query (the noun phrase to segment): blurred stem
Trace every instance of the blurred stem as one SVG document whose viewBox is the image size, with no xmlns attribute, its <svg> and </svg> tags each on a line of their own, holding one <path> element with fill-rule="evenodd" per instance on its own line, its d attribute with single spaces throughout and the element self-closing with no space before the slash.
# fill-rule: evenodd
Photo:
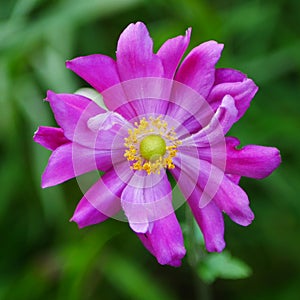
<svg viewBox="0 0 300 300">
<path fill-rule="evenodd" d="M 206 283 L 199 277 L 198 268 L 201 261 L 206 255 L 202 245 L 199 243 L 199 239 L 197 237 L 194 219 L 193 214 L 187 204 L 186 207 L 186 221 L 189 239 L 189 246 L 188 261 L 193 271 L 193 275 L 196 295 L 196 299 L 207 300 L 212 300 L 212 296 L 211 285 Z"/>
</svg>

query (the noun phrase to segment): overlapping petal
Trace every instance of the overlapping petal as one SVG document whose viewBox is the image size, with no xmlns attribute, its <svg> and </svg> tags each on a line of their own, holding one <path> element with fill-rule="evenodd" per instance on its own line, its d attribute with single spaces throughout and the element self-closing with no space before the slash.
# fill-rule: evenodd
<svg viewBox="0 0 300 300">
<path fill-rule="evenodd" d="M 213 199 L 217 206 L 223 211 L 236 223 L 243 226 L 247 226 L 254 220 L 254 215 L 252 211 L 249 206 L 249 202 L 247 194 L 243 191 L 244 190 L 228 178 L 225 175 L 216 194 Z"/>
<path fill-rule="evenodd" d="M 225 95 L 230 95 L 234 98 L 236 107 L 238 111 L 236 121 L 241 118 L 249 107 L 251 101 L 256 93 L 258 88 L 253 81 L 241 73 L 237 71 L 228 69 L 222 69 L 222 71 L 217 72 L 218 75 L 215 83 L 217 83 L 212 89 L 207 99 L 213 109 L 216 110 L 220 104 L 222 100 Z"/>
<path fill-rule="evenodd" d="M 123 191 L 121 198 L 122 207 L 128 219 L 130 225 L 133 230 L 138 233 L 145 233 L 150 230 L 153 222 L 166 216 L 173 212 L 172 201 L 172 188 L 165 173 L 148 175 L 138 172 L 133 174 L 133 176 Z"/>
<path fill-rule="evenodd" d="M 189 28 L 186 32 L 186 36 L 178 36 L 174 38 L 167 40 L 160 48 L 157 53 L 162 62 L 162 64 L 164 68 L 164 77 L 167 78 L 172 79 L 174 76 L 176 70 L 182 57 L 188 46 L 190 41 L 191 32 L 191 28 Z"/>
<path fill-rule="evenodd" d="M 224 136 L 229 130 L 232 126 L 236 119 L 238 111 L 236 110 L 234 99 L 230 95 L 226 95 L 223 99 L 221 105 L 220 105 L 208 124 L 202 129 L 198 132 L 186 138 L 182 143 L 186 146 L 191 146 L 202 147 L 211 146 L 216 143 L 220 141 L 224 140 Z"/>
<path fill-rule="evenodd" d="M 113 169 L 112 169 L 104 174 L 86 193 L 79 203 L 77 207 L 71 220 L 77 223 L 80 229 L 81 228 L 88 226 L 99 223 L 106 220 L 107 218 L 112 217 L 120 211 L 121 207 L 120 200 L 120 196 L 126 184 L 126 183 L 121 180 Z"/>
<path fill-rule="evenodd" d="M 79 95 L 73 94 L 57 94 L 51 91 L 48 91 L 47 98 L 54 113 L 55 118 L 58 124 L 63 130 L 64 134 L 66 138 L 72 141 L 76 140 L 81 142 L 81 136 L 76 136 L 79 135 L 86 136 L 90 134 L 90 131 L 87 126 L 87 120 L 92 117 L 98 114 L 107 112 L 101 108 L 89 99 Z"/>
<path fill-rule="evenodd" d="M 53 151 L 49 159 L 48 164 L 43 174 L 42 179 L 42 188 L 53 186 L 68 180 L 75 177 L 94 170 L 100 170 L 104 171 L 111 167 L 112 163 L 111 158 L 111 150 L 98 150 L 87 148 L 75 143 L 68 143 L 64 144 Z"/>
<path fill-rule="evenodd" d="M 205 98 L 208 96 L 211 89 L 214 83 L 215 79 L 215 66 L 219 59 L 221 55 L 223 48 L 223 44 L 219 44 L 214 41 L 209 41 L 199 45 L 199 46 L 193 49 L 187 56 L 182 63 L 175 76 L 175 80 L 176 80 L 189 86 L 194 89 L 201 95 Z"/>
</svg>

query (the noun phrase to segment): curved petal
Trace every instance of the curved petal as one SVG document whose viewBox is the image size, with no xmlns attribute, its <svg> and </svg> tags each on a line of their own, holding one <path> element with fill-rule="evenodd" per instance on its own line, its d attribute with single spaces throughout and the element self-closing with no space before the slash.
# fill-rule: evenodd
<svg viewBox="0 0 300 300">
<path fill-rule="evenodd" d="M 213 201 L 211 202 L 203 208 L 199 208 L 199 196 L 195 192 L 188 200 L 189 205 L 196 220 L 200 228 L 204 238 L 205 244 L 207 251 L 212 252 L 221 252 L 225 248 L 224 233 L 224 221 L 223 216 L 221 210 L 217 207 Z"/>
<path fill-rule="evenodd" d="M 223 48 L 223 44 L 219 44 L 214 41 L 209 41 L 199 45 L 199 46 L 193 49 L 184 60 L 181 65 L 175 76 L 175 80 L 183 83 L 191 87 L 197 91 L 201 95 L 205 98 L 207 97 L 214 83 L 215 77 L 215 66 L 219 59 L 221 55 Z"/>
<path fill-rule="evenodd" d="M 88 99 L 78 95 L 60 94 L 55 94 L 50 92 L 48 97 L 58 123 L 62 128 L 66 137 L 70 140 L 83 146 L 94 149 L 115 151 L 117 149 L 124 148 L 124 138 L 127 134 L 126 128 L 130 125 L 122 116 L 114 112 L 107 112 Z M 121 140 L 121 144 L 116 145 L 115 140 Z"/>
<path fill-rule="evenodd" d="M 226 83 L 241 82 L 247 78 L 247 76 L 243 73 L 237 70 L 228 68 L 217 68 L 215 74 L 215 79 L 214 86 L 222 83 Z"/>
<path fill-rule="evenodd" d="M 228 179 L 229 179 L 234 183 L 237 185 L 239 185 L 240 180 L 241 178 L 241 176 L 232 174 L 228 174 L 228 172 L 226 175 Z"/>
<path fill-rule="evenodd" d="M 203 181 L 203 173 L 205 166 L 201 167 L 201 172 L 199 172 L 198 167 L 194 168 L 193 163 L 194 159 L 187 160 L 183 159 L 182 167 L 185 169 L 180 171 L 180 167 L 176 166 L 171 172 L 178 184 L 180 189 L 187 200 L 195 218 L 203 234 L 207 251 L 213 252 L 220 252 L 225 248 L 224 235 L 224 222 L 222 212 L 217 206 L 211 198 L 209 194 L 210 199 L 204 207 L 200 207 L 204 194 L 203 190 L 208 180 L 206 177 Z M 218 175 L 217 178 L 212 179 L 218 183 Z M 216 191 L 213 187 L 213 195 Z M 177 164 L 177 160 L 173 162 Z"/>
<path fill-rule="evenodd" d="M 98 210 L 84 197 L 83 197 L 77 206 L 75 211 L 70 221 L 76 222 L 79 228 L 84 228 L 84 227 L 100 223 L 108 219 L 109 217 Z"/>
<path fill-rule="evenodd" d="M 247 226 L 254 220 L 254 215 L 252 211 L 249 206 L 249 202 L 247 194 L 243 190 L 243 189 L 236 184 L 225 175 L 218 191 L 214 197 L 213 200 L 219 208 L 223 211 L 236 223 L 243 226 Z"/>
<path fill-rule="evenodd" d="M 77 138 L 73 136 L 80 131 L 79 130 L 79 125 L 85 136 L 88 134 L 88 129 L 86 123 L 89 118 L 96 115 L 102 113 L 107 112 L 95 104 L 95 103 L 88 99 L 82 96 L 74 94 L 57 94 L 51 91 L 48 91 L 47 98 L 54 113 L 55 118 L 60 127 L 64 130 L 64 135 L 70 140 L 72 141 Z"/>
<path fill-rule="evenodd" d="M 216 110 L 220 104 L 222 100 L 225 95 L 230 95 L 234 98 L 236 107 L 237 107 L 238 113 L 236 121 L 241 118 L 249 107 L 251 101 L 256 93 L 258 88 L 252 80 L 245 77 L 242 81 L 234 82 L 227 82 L 218 84 L 213 87 L 209 96 L 208 101 L 214 110 Z M 229 81 L 232 78 L 228 78 Z"/>
<path fill-rule="evenodd" d="M 142 77 L 163 77 L 163 67 L 160 59 L 157 55 L 153 53 L 153 42 L 145 25 L 140 22 L 135 23 L 137 24 L 131 24 L 124 30 L 120 36 L 117 47 L 117 66 L 121 81 L 125 81 L 130 79 Z"/>
<path fill-rule="evenodd" d="M 186 131 L 193 133 L 199 131 L 202 127 L 206 125 L 213 115 L 214 113 L 210 106 L 204 98 L 196 91 L 192 88 L 184 84 L 177 81 L 173 81 L 172 87 L 169 99 L 169 103 L 168 107 L 167 114 L 169 118 L 177 121 L 178 125 L 174 127 L 176 131 L 179 136 L 184 135 Z"/>
<path fill-rule="evenodd" d="M 84 196 L 79 203 L 77 207 L 71 220 L 77 223 L 80 229 L 81 228 L 88 226 L 99 223 L 106 220 L 107 218 L 112 217 L 116 214 L 121 210 L 120 196 L 126 184 L 121 180 L 119 178 L 113 168 L 105 174 L 86 192 Z"/>
<path fill-rule="evenodd" d="M 207 161 L 201 160 L 199 168 L 195 167 L 194 158 L 190 158 L 187 154 L 179 153 L 182 160 L 182 172 L 180 172 L 178 167 L 176 171 L 172 169 L 172 174 L 175 174 L 179 186 L 186 198 L 192 197 L 195 205 L 195 196 L 198 200 L 198 207 L 203 209 L 213 201 L 218 206 L 220 210 L 225 212 L 235 222 L 241 225 L 246 226 L 250 224 L 254 217 L 253 213 L 249 207 L 249 201 L 245 192 L 229 178 L 225 175 L 223 171 Z M 174 163 L 178 166 L 178 161 L 174 159 Z M 193 191 L 191 195 L 187 193 Z"/>
<path fill-rule="evenodd" d="M 128 219 L 131 228 L 138 233 L 145 233 L 150 230 L 152 222 L 163 218 L 173 212 L 172 201 L 172 189 L 166 174 L 152 174 L 148 175 L 143 171 L 136 171 L 121 195 L 121 199 L 122 207 Z"/>
<path fill-rule="evenodd" d="M 184 247 L 183 238 L 182 232 L 180 226 L 174 213 L 173 213 L 161 219 L 153 222 L 153 226 L 151 232 L 147 232 L 144 234 L 137 234 L 140 239 L 146 248 L 156 257 L 158 262 L 163 265 L 169 265 L 177 267 L 181 265 L 181 260 L 185 255 L 186 252 Z"/>
<path fill-rule="evenodd" d="M 93 54 L 95 55 L 82 56 L 66 62 L 66 67 L 73 71 L 87 82 L 99 92 L 101 93 L 104 90 L 114 85 L 119 83 L 120 81 L 115 61 L 111 58 L 107 56 L 99 54 Z"/>
<path fill-rule="evenodd" d="M 167 40 L 160 48 L 157 53 L 161 60 L 164 68 L 164 77 L 167 78 L 172 79 L 174 76 L 176 70 L 182 57 L 188 46 L 190 41 L 191 32 L 191 28 L 189 28 L 186 32 L 186 36 L 178 36 L 174 38 Z"/>
<path fill-rule="evenodd" d="M 34 134 L 33 140 L 37 143 L 38 143 L 44 147 L 49 150 L 54 150 L 60 146 L 69 142 L 70 142 L 64 135 L 64 133 L 62 129 L 53 127 L 40 126 L 36 132 Z"/>
<path fill-rule="evenodd" d="M 205 127 L 195 134 L 191 135 L 182 141 L 184 146 L 188 146 L 204 147 L 208 145 L 212 145 L 217 142 L 224 140 L 224 136 L 229 130 L 232 126 L 236 119 L 238 113 L 235 104 L 234 99 L 230 95 L 226 95 L 223 99 L 221 104 L 218 108 L 216 112 L 211 119 L 209 123 Z"/>
<path fill-rule="evenodd" d="M 48 164 L 42 176 L 42 187 L 44 188 L 56 185 L 63 182 L 80 175 L 94 170 L 102 170 L 104 171 L 111 167 L 112 163 L 111 158 L 111 151 L 104 151 L 96 150 L 84 147 L 80 145 L 72 143 L 68 143 L 61 146 L 54 150 L 49 159 Z"/>
<path fill-rule="evenodd" d="M 268 176 L 280 165 L 281 161 L 280 153 L 278 149 L 273 147 L 269 147 L 254 145 L 248 145 L 240 149 L 237 149 L 240 143 L 240 142 L 237 138 L 229 137 L 226 138 L 227 152 L 227 156 L 226 173 L 249 177 L 259 179 L 261 179 Z"/>
</svg>

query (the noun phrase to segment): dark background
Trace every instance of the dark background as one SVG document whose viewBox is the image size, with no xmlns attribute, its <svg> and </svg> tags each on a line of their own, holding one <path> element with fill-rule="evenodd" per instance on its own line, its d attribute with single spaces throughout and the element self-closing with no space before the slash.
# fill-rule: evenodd
<svg viewBox="0 0 300 300">
<path fill-rule="evenodd" d="M 0 247 L 0 299 L 154 299 L 204 299 L 200 289 L 208 291 L 205 299 L 298 299 L 300 292 L 300 241 L 299 237 L 300 217 L 299 181 L 300 125 L 299 117 L 300 101 L 300 4 L 298 0 L 231 1 L 161 0 L 62 0 L 58 1 L 26 0 L 7 1 L 0 0 Z M 232 280 L 219 279 L 209 286 L 202 285 L 185 259 L 181 268 L 162 267 L 143 247 L 125 223 L 110 220 L 102 224 L 79 230 L 75 223 L 68 222 L 81 195 L 75 179 L 62 185 L 44 190 L 40 189 L 40 177 L 50 153 L 32 141 L 32 136 L 38 125 L 55 125 L 52 114 L 47 104 L 42 101 L 48 88 L 58 92 L 73 92 L 85 83 L 65 68 L 64 61 L 80 55 L 102 53 L 114 57 L 119 34 L 130 22 L 145 21 L 154 40 L 156 50 L 167 39 L 185 32 L 188 27 L 193 27 L 190 49 L 203 41 L 214 39 L 226 45 L 218 67 L 230 67 L 242 70 L 259 85 L 260 89 L 245 117 L 229 133 L 238 136 L 243 144 L 258 144 L 278 147 L 281 151 L 283 163 L 273 175 L 261 181 L 244 179 L 240 182 L 249 195 L 256 218 L 251 227 L 243 228 L 226 219 L 226 234 L 227 248 L 233 256 L 240 258 L 252 268 L 252 275 L 246 279 Z"/>
</svg>

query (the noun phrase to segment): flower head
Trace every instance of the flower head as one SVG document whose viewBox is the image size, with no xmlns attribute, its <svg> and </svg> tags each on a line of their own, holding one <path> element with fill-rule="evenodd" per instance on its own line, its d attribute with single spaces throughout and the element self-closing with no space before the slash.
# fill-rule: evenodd
<svg viewBox="0 0 300 300">
<path fill-rule="evenodd" d="M 257 91 L 257 86 L 241 72 L 230 69 L 219 69 L 215 68 L 224 46 L 212 40 L 195 47 L 180 64 L 189 43 L 191 30 L 187 30 L 185 36 L 179 36 L 166 41 L 157 52 L 153 54 L 153 42 L 144 23 L 138 22 L 127 27 L 120 36 L 117 48 L 116 60 L 100 54 L 79 57 L 67 62 L 67 67 L 80 76 L 102 95 L 107 111 L 89 97 L 76 94 L 59 94 L 49 91 L 47 97 L 59 127 L 39 127 L 33 139 L 52 152 L 49 161 L 42 178 L 42 187 L 49 187 L 94 170 L 104 171 L 104 176 L 98 176 L 79 203 L 71 220 L 76 222 L 80 228 L 101 222 L 110 217 L 121 218 L 118 213 L 123 210 L 130 226 L 146 247 L 157 259 L 159 263 L 179 266 L 185 254 L 182 233 L 174 211 L 181 203 L 172 203 L 172 188 L 167 175 L 168 171 L 174 177 L 203 234 L 207 251 L 222 251 L 225 246 L 223 212 L 239 225 L 248 226 L 255 217 L 249 207 L 248 197 L 238 184 L 241 176 L 261 179 L 271 174 L 280 163 L 280 155 L 276 148 L 252 145 L 239 149 L 239 139 L 225 136 L 232 126 L 244 115 Z"/>
</svg>

